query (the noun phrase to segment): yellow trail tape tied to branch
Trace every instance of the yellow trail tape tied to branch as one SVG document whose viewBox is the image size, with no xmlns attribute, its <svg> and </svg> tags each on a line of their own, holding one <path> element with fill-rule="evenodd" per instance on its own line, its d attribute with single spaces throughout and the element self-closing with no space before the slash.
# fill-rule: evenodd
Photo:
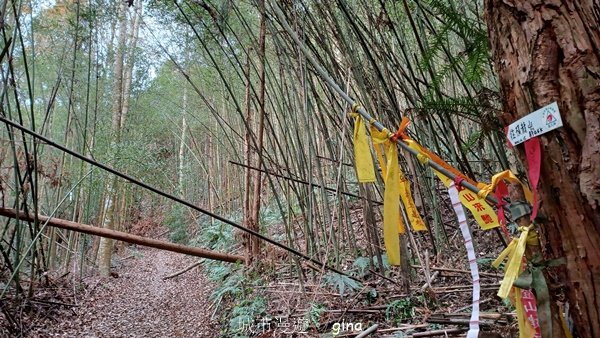
<svg viewBox="0 0 600 338">
<path fill-rule="evenodd" d="M 498 292 L 498 297 L 507 298 L 512 294 L 517 314 L 520 338 L 539 337 L 552 337 L 552 328 L 551 309 L 549 303 L 549 296 L 545 280 L 538 262 L 534 259 L 523 273 L 525 251 L 527 246 L 540 245 L 533 224 L 528 225 L 519 227 L 520 234 L 518 238 L 514 238 L 506 249 L 502 251 L 498 257 L 492 264 L 496 269 L 508 257 L 508 261 L 505 268 L 505 274 Z M 521 185 L 526 199 L 529 204 L 534 203 L 534 195 L 509 169 L 493 176 L 490 184 L 483 187 L 478 195 L 483 197 L 492 192 L 502 180 L 510 181 Z M 566 337 L 571 335 L 565 330 Z M 535 290 L 535 295 L 531 292 L 531 288 Z M 545 264 L 553 264 L 551 261 Z M 527 274 L 530 280 L 528 281 Z M 526 289 L 519 288 L 526 287 Z"/>
<path fill-rule="evenodd" d="M 354 129 L 353 142 L 355 159 L 355 163 L 358 180 L 361 183 L 375 182 L 375 173 L 367 136 L 364 119 L 361 115 L 356 112 L 358 105 L 354 104 L 350 116 L 354 118 Z"/>
<path fill-rule="evenodd" d="M 537 245 L 537 236 L 534 231 L 530 231 L 533 225 L 530 225 L 526 227 L 519 227 L 521 233 L 518 239 L 513 239 L 509 245 L 502 251 L 498 257 L 492 264 L 497 269 L 507 256 L 509 258 L 505 271 L 505 275 L 498 292 L 498 296 L 504 299 L 508 296 L 514 283 L 521 271 L 521 267 L 525 250 L 527 244 L 533 245 Z"/>
<path fill-rule="evenodd" d="M 371 134 L 378 160 L 380 164 L 385 183 L 384 200 L 384 242 L 388 257 L 388 261 L 390 265 L 400 265 L 400 247 L 398 234 L 406 231 L 400 212 L 399 205 L 401 199 L 413 230 L 418 231 L 428 230 L 427 229 L 414 203 L 410 188 L 410 183 L 405 177 L 399 168 L 398 159 L 398 149 L 396 144 L 389 139 L 390 135 L 388 130 L 379 131 L 371 127 Z"/>
<path fill-rule="evenodd" d="M 472 214 L 474 218 L 483 230 L 488 230 L 499 226 L 498 218 L 494 210 L 487 202 L 484 196 L 480 196 L 464 188 L 456 186 L 459 192 L 459 200 Z M 465 177 L 459 171 L 425 148 L 412 139 L 405 139 L 404 141 L 412 148 L 419 152 L 419 156 L 418 157 L 420 161 L 430 160 L 445 168 L 459 177 Z M 447 188 L 449 187 L 452 180 L 434 169 L 434 172 Z M 473 180 L 467 180 L 472 183 L 475 184 Z"/>
<path fill-rule="evenodd" d="M 523 302 L 523 290 L 512 286 L 521 272 L 526 245 L 537 245 L 537 236 L 533 230 L 533 224 L 526 227 L 519 227 L 521 233 L 518 239 L 513 239 L 506 249 L 503 250 L 498 257 L 492 264 L 497 269 L 507 256 L 508 258 L 508 263 L 505 270 L 505 274 L 498 292 L 498 296 L 504 299 L 512 293 L 514 297 L 515 308 L 517 313 L 517 317 L 519 326 L 519 338 L 540 337 L 536 334 L 536 330 L 531 320 L 527 318 Z M 539 325 L 536 318 L 535 323 L 537 327 Z"/>
</svg>

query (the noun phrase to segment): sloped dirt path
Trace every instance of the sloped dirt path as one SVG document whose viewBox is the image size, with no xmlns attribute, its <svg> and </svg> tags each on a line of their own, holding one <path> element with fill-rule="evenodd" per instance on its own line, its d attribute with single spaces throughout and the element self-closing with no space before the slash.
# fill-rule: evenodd
<svg viewBox="0 0 600 338">
<path fill-rule="evenodd" d="M 181 275 L 164 281 L 163 277 L 180 270 L 195 262 L 197 258 L 155 249 L 140 248 L 133 252 L 133 258 L 123 260 L 121 266 L 115 270 L 119 277 L 106 279 L 97 279 L 88 284 L 87 294 L 77 302 L 81 305 L 75 309 L 76 314 L 71 318 L 63 318 L 60 324 L 45 333 L 40 332 L 40 336 L 57 337 L 218 337 L 218 327 L 210 318 L 213 310 L 212 305 L 208 298 L 213 287 L 204 276 L 200 267 Z"/>
</svg>

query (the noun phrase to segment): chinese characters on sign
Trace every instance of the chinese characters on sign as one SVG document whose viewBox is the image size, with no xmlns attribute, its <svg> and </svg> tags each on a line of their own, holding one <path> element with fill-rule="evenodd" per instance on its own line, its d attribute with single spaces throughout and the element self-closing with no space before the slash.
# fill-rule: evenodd
<svg viewBox="0 0 600 338">
<path fill-rule="evenodd" d="M 458 187 L 459 193 L 459 199 L 464 206 L 471 211 L 474 218 L 483 230 L 488 230 L 493 228 L 499 226 L 497 216 L 493 208 L 483 199 L 478 196 L 474 193 L 468 190 L 463 187 Z"/>
<path fill-rule="evenodd" d="M 473 217 L 483 230 L 488 230 L 499 226 L 498 218 L 493 208 L 487 203 L 485 199 L 470 191 L 461 186 L 456 186 L 461 204 L 467 208 L 472 213 Z M 439 172 L 434 170 L 434 172 L 440 179 L 446 187 L 449 187 L 452 182 L 453 181 Z"/>
<path fill-rule="evenodd" d="M 537 310 L 536 303 L 535 295 L 533 294 L 531 290 L 527 290 L 523 289 L 525 290 L 521 290 L 522 299 L 522 303 L 525 311 L 525 315 L 532 326 L 536 332 L 533 338 L 541 338 L 541 332 L 538 320 Z"/>
<path fill-rule="evenodd" d="M 515 146 L 529 139 L 563 126 L 557 103 L 555 102 L 525 116 L 509 125 L 507 129 L 507 137 L 510 143 Z"/>
</svg>

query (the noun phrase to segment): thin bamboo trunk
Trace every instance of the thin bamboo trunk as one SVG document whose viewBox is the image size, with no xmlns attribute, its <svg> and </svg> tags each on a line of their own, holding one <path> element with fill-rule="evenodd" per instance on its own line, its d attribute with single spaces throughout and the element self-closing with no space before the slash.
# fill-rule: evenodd
<svg viewBox="0 0 600 338">
<path fill-rule="evenodd" d="M 120 142 L 121 134 L 122 116 L 124 105 L 124 101 L 128 99 L 124 95 L 124 51 L 127 38 L 127 20 L 125 2 L 121 1 L 119 7 L 118 15 L 119 25 L 119 36 L 113 70 L 114 81 L 113 85 L 112 128 L 114 135 L 111 142 L 112 148 L 118 150 L 118 143 Z M 113 229 L 115 225 L 115 210 L 117 202 L 116 199 L 118 179 L 115 177 L 111 178 L 107 186 L 107 194 L 105 202 L 106 210 L 103 225 L 106 229 Z M 110 271 L 113 247 L 113 239 L 103 237 L 100 240 L 98 256 L 99 273 L 104 276 L 108 276 Z"/>
<path fill-rule="evenodd" d="M 265 4 L 265 0 L 259 0 L 258 4 L 260 15 L 259 42 L 258 46 L 259 68 L 259 83 L 258 100 L 259 110 L 258 115 L 257 138 L 256 142 L 257 146 L 256 152 L 257 156 L 257 167 L 261 168 L 263 160 L 263 139 L 265 119 L 265 88 L 266 90 L 265 65 L 266 61 L 265 56 L 266 23 Z M 252 202 L 251 215 L 249 225 L 249 229 L 259 232 L 260 230 L 259 226 L 262 188 L 262 173 L 259 171 L 255 171 Z M 250 255 L 250 262 L 260 254 L 260 243 L 258 237 L 251 237 L 249 241 Z"/>
</svg>

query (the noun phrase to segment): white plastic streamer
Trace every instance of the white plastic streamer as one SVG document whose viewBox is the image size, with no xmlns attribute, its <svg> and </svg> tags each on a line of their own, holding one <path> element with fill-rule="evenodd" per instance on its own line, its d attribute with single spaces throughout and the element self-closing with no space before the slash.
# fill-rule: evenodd
<svg viewBox="0 0 600 338">
<path fill-rule="evenodd" d="M 480 280 L 474 247 L 463 207 L 459 199 L 459 194 L 454 182 L 451 183 L 448 188 L 449 195 L 455 212 L 457 216 L 467 252 L 468 259 L 473 282 L 472 314 L 470 320 L 469 330 L 467 334 L 467 338 L 477 338 L 479 334 L 479 321 L 480 311 L 479 307 L 480 301 Z"/>
</svg>

